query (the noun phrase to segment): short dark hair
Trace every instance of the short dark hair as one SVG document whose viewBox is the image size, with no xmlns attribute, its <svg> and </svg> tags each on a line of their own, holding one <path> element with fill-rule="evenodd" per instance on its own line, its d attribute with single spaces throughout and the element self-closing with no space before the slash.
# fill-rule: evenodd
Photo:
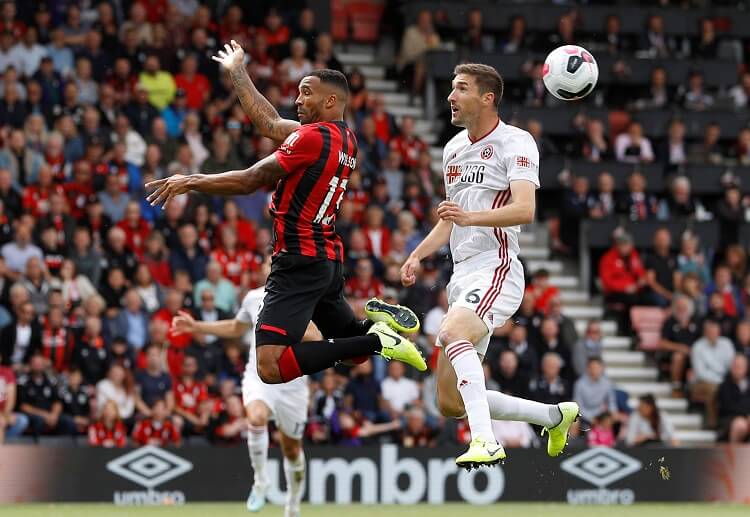
<svg viewBox="0 0 750 517">
<path fill-rule="evenodd" d="M 502 98 L 504 89 L 504 83 L 502 77 L 495 68 L 488 65 L 475 63 L 467 63 L 457 65 L 454 70 L 454 75 L 463 74 L 470 75 L 474 77 L 481 94 L 490 92 L 494 94 L 494 104 L 498 108 Z"/>
<path fill-rule="evenodd" d="M 346 77 L 342 72 L 331 69 L 322 69 L 318 70 L 315 70 L 306 75 L 311 76 L 318 77 L 322 83 L 331 85 L 343 91 L 348 97 L 349 91 L 349 85 Z"/>
</svg>

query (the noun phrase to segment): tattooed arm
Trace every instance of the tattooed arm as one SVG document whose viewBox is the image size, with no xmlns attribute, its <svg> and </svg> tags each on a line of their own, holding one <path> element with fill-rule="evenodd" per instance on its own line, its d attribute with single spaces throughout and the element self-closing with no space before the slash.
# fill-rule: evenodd
<svg viewBox="0 0 750 517">
<path fill-rule="evenodd" d="M 193 191 L 214 195 L 238 195 L 249 194 L 264 186 L 274 185 L 278 180 L 288 174 L 278 161 L 275 154 L 272 154 L 247 169 L 230 171 L 219 174 L 195 174 L 187 176 L 177 174 L 163 179 L 154 181 L 144 185 L 148 189 L 156 189 L 146 198 L 153 206 L 163 203 L 164 207 L 173 197 Z"/>
<path fill-rule="evenodd" d="M 282 141 L 300 126 L 299 122 L 283 119 L 274 107 L 257 89 L 247 73 L 244 61 L 244 49 L 232 39 L 231 44 L 226 44 L 213 59 L 221 64 L 229 73 L 243 110 L 257 127 L 261 135 L 278 142 Z"/>
<path fill-rule="evenodd" d="M 267 137 L 277 142 L 281 142 L 300 126 L 299 122 L 282 118 L 273 106 L 257 89 L 243 67 L 238 67 L 230 72 L 234 87 L 244 111 L 255 125 L 262 136 Z"/>
</svg>

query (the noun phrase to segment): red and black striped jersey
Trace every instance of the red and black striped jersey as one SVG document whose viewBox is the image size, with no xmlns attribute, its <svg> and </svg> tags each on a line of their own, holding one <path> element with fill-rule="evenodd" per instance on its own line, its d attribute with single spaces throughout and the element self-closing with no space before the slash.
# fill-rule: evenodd
<svg viewBox="0 0 750 517">
<path fill-rule="evenodd" d="M 271 211 L 273 218 L 274 255 L 283 252 L 339 261 L 343 261 L 343 244 L 334 227 L 336 214 L 352 170 L 356 167 L 357 147 L 356 137 L 343 121 L 305 124 L 288 136 L 275 154 L 277 160 L 288 174 L 279 181 L 272 199 Z"/>
<path fill-rule="evenodd" d="M 74 340 L 72 335 L 66 327 L 61 327 L 57 329 L 53 329 L 47 322 L 43 328 L 42 333 L 41 352 L 44 357 L 50 360 L 51 366 L 59 373 L 67 371 L 69 368 L 72 356 Z"/>
</svg>

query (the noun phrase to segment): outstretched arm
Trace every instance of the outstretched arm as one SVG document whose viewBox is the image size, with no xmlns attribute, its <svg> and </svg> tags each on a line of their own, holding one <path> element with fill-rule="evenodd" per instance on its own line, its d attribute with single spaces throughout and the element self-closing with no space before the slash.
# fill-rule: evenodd
<svg viewBox="0 0 750 517">
<path fill-rule="evenodd" d="M 197 333 L 213 335 L 220 338 L 224 338 L 228 339 L 241 337 L 250 327 L 250 325 L 235 318 L 210 322 L 195 320 L 188 312 L 180 310 L 172 321 L 172 332 L 176 335 Z"/>
<path fill-rule="evenodd" d="M 229 73 L 243 110 L 259 130 L 260 134 L 278 142 L 282 141 L 300 126 L 299 122 L 283 119 L 274 107 L 257 89 L 248 75 L 244 62 L 244 49 L 233 39 L 230 44 L 225 44 L 224 49 L 219 51 L 217 56 L 213 56 L 214 60 L 220 63 Z"/>
<path fill-rule="evenodd" d="M 401 271 L 401 280 L 403 285 L 407 287 L 413 285 L 416 281 L 416 274 L 419 269 L 420 261 L 424 258 L 433 254 L 449 241 L 453 225 L 451 221 L 441 219 L 433 228 L 430 232 L 414 250 L 402 266 Z"/>
<path fill-rule="evenodd" d="M 275 154 L 272 154 L 247 169 L 231 171 L 218 174 L 195 174 L 186 176 L 177 174 L 163 179 L 154 181 L 144 185 L 148 189 L 155 189 L 146 199 L 154 206 L 163 203 L 164 207 L 173 197 L 193 191 L 214 195 L 238 195 L 249 194 L 264 186 L 273 185 L 288 173 L 279 163 Z"/>
<path fill-rule="evenodd" d="M 534 219 L 535 209 L 535 185 L 531 181 L 523 180 L 515 180 L 510 183 L 512 203 L 502 207 L 488 210 L 474 211 L 464 211 L 457 203 L 446 201 L 441 203 L 438 209 L 438 213 L 443 220 L 451 221 L 460 226 L 475 226 L 496 227 L 500 228 L 532 223 Z"/>
</svg>

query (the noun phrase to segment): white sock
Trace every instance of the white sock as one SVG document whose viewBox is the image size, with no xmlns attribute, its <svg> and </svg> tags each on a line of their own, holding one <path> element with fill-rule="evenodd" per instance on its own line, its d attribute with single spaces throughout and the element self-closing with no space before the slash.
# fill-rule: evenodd
<svg viewBox="0 0 750 517">
<path fill-rule="evenodd" d="M 472 440 L 480 436 L 491 443 L 496 442 L 491 426 L 490 410 L 488 405 L 484 374 L 481 362 L 472 343 L 464 340 L 451 343 L 445 347 L 445 352 L 456 373 L 458 390 L 461 394 L 468 419 Z"/>
<path fill-rule="evenodd" d="M 247 440 L 250 460 L 254 473 L 254 485 L 264 489 L 268 486 L 268 480 L 266 470 L 267 457 L 269 444 L 269 438 L 267 426 L 255 426 L 249 425 Z"/>
<path fill-rule="evenodd" d="M 289 460 L 285 455 L 283 462 L 287 488 L 287 506 L 294 508 L 298 508 L 300 504 L 303 493 L 305 476 L 305 459 L 304 452 L 300 451 L 299 456 L 294 460 Z"/>
<path fill-rule="evenodd" d="M 487 399 L 492 420 L 504 420 L 521 421 L 550 428 L 559 424 L 562 417 L 557 405 L 545 404 L 517 397 L 512 396 L 496 391 L 487 391 Z"/>
</svg>

